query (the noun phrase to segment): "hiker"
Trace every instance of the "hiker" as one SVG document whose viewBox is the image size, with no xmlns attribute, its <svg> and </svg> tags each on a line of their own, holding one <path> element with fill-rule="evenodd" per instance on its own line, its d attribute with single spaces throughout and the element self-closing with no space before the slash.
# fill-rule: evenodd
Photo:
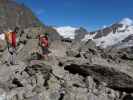
<svg viewBox="0 0 133 100">
<path fill-rule="evenodd" d="M 48 52 L 49 54 L 48 47 L 49 47 L 48 40 L 48 33 L 45 33 L 42 35 L 39 34 L 39 45 L 41 46 L 43 57 L 45 60 L 48 60 Z"/>
<path fill-rule="evenodd" d="M 16 63 L 16 44 L 17 46 L 16 41 L 16 35 L 19 29 L 18 27 L 15 27 L 14 31 L 10 31 L 6 33 L 5 34 L 5 40 L 6 40 L 9 54 L 8 62 L 7 60 L 8 65 L 15 65 Z"/>
</svg>

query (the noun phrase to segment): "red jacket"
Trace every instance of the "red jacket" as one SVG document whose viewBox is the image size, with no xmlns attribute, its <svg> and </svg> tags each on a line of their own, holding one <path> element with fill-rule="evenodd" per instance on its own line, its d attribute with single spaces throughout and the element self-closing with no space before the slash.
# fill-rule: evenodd
<svg viewBox="0 0 133 100">
<path fill-rule="evenodd" d="M 16 47 L 16 32 L 12 32 L 12 45 L 15 49 Z"/>
</svg>

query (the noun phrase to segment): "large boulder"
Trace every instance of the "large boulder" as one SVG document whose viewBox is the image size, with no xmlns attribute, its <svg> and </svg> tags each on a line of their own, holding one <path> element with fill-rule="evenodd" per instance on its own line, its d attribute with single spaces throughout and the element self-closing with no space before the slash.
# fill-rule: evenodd
<svg viewBox="0 0 133 100">
<path fill-rule="evenodd" d="M 27 66 L 24 70 L 31 76 L 33 76 L 40 72 L 41 72 L 42 76 L 43 74 L 44 79 L 48 78 L 49 77 L 51 72 L 52 72 L 52 67 L 49 65 L 42 62 L 37 61 L 39 62 L 35 64 L 29 63 L 31 64 Z"/>
<path fill-rule="evenodd" d="M 96 49 L 96 44 L 93 40 L 89 39 L 88 41 L 84 43 L 81 47 L 81 50 L 85 50 L 85 51 L 89 49 Z"/>
<path fill-rule="evenodd" d="M 81 27 L 75 31 L 76 35 L 75 33 L 75 40 L 78 41 L 79 41 L 84 38 L 86 34 L 88 34 L 87 30 Z"/>
<path fill-rule="evenodd" d="M 66 51 L 67 56 L 74 57 L 80 57 L 80 53 L 78 51 L 74 50 L 70 50 Z"/>
<path fill-rule="evenodd" d="M 49 34 L 49 39 L 50 41 L 54 41 L 61 40 L 61 38 L 62 38 L 59 34 L 53 27 L 47 26 L 44 28 L 44 32 L 50 33 Z"/>
<path fill-rule="evenodd" d="M 104 66 L 100 65 L 96 65 L 80 64 L 82 65 L 78 64 L 71 63 L 65 66 L 65 70 L 67 70 L 72 73 L 75 74 L 77 73 L 85 77 L 88 76 L 92 76 L 93 78 L 101 83 L 104 83 L 102 82 L 106 83 L 106 86 L 115 90 L 118 90 L 124 92 L 128 92 L 132 93 L 133 91 L 133 78 L 125 73 L 124 73 L 113 68 L 111 68 Z"/>
<path fill-rule="evenodd" d="M 95 42 L 91 41 L 93 40 L 88 40 L 87 42 L 83 42 L 73 41 L 70 46 L 67 50 L 66 52 L 67 56 L 79 58 L 81 57 L 85 58 L 89 58 L 94 55 L 97 55 L 98 51 L 97 53 L 97 48 Z"/>
<path fill-rule="evenodd" d="M 0 40 L 0 52 L 3 52 L 5 50 L 6 46 L 6 41 L 2 40 Z"/>
<path fill-rule="evenodd" d="M 29 40 L 28 40 L 27 44 L 23 46 L 24 47 L 20 49 L 22 50 L 19 50 L 17 57 L 19 60 L 26 60 L 30 58 L 30 54 L 35 51 L 38 50 L 39 46 L 38 45 L 38 40 L 36 39 L 31 39 Z"/>
</svg>

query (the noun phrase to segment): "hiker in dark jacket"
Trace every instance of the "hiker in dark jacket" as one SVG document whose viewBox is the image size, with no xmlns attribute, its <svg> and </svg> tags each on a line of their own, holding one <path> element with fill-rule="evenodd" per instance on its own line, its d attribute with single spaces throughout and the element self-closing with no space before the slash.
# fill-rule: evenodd
<svg viewBox="0 0 133 100">
<path fill-rule="evenodd" d="M 49 45 L 48 40 L 48 33 L 45 33 L 42 35 L 39 34 L 39 45 L 40 45 L 42 49 L 43 57 L 45 60 L 48 60 L 48 56 L 49 50 L 48 49 Z"/>
</svg>

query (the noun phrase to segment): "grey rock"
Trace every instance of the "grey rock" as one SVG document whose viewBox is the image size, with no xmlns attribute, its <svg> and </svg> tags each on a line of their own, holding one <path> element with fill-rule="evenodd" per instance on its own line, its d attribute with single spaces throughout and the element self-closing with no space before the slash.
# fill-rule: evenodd
<svg viewBox="0 0 133 100">
<path fill-rule="evenodd" d="M 78 51 L 74 50 L 69 50 L 66 52 L 67 56 L 74 57 L 80 57 L 80 53 Z"/>
<path fill-rule="evenodd" d="M 41 87 L 43 86 L 36 86 L 32 91 L 32 92 L 36 92 L 38 94 L 43 92 L 44 90 L 45 89 Z"/>
<path fill-rule="evenodd" d="M 36 83 L 37 81 L 36 85 L 37 83 L 40 87 L 41 85 L 47 87 L 48 87 L 48 80 L 50 79 L 50 75 L 52 72 L 52 67 L 43 63 L 41 63 L 39 64 L 31 65 L 27 67 L 26 67 L 25 71 L 30 75 L 28 76 L 35 76 L 36 78 Z"/>
<path fill-rule="evenodd" d="M 75 40 L 78 41 L 79 41 L 84 38 L 85 35 L 88 34 L 87 30 L 81 27 L 79 29 L 75 31 L 76 35 L 75 36 Z"/>
<path fill-rule="evenodd" d="M 0 52 L 4 52 L 4 51 L 6 48 L 6 42 L 4 40 L 0 40 Z"/>
<path fill-rule="evenodd" d="M 30 59 L 30 54 L 34 51 L 38 50 L 38 40 L 36 39 L 30 39 L 27 43 L 19 52 L 17 56 L 18 59 L 23 60 L 28 60 L 29 57 Z"/>
<path fill-rule="evenodd" d="M 92 40 L 91 39 L 89 40 L 82 45 L 81 47 L 81 51 L 88 51 L 88 49 L 96 49 L 96 43 Z"/>
<path fill-rule="evenodd" d="M 89 76 L 87 77 L 85 83 L 86 81 L 86 86 L 89 90 L 89 92 L 93 92 L 93 91 L 96 87 L 96 85 L 92 77 Z"/>
<path fill-rule="evenodd" d="M 47 27 L 44 29 L 44 33 L 45 32 L 49 33 L 49 40 L 55 42 L 53 41 L 61 40 L 61 37 L 57 31 L 53 28 L 49 26 L 45 26 Z"/>
<path fill-rule="evenodd" d="M 60 94 L 57 92 L 53 92 L 51 93 L 50 94 L 50 99 L 53 100 L 59 100 Z"/>
<path fill-rule="evenodd" d="M 133 96 L 131 95 L 127 95 L 125 96 L 124 96 L 122 100 L 132 100 L 133 98 Z"/>
<path fill-rule="evenodd" d="M 78 73 L 79 74 L 85 77 L 86 76 L 87 76 L 91 75 L 92 77 L 100 82 L 105 82 L 107 85 L 107 87 L 121 91 L 132 92 L 133 90 L 132 91 L 133 86 L 129 83 L 132 83 L 133 82 L 133 78 L 127 74 L 119 71 L 112 68 L 104 67 L 106 66 L 96 65 L 86 65 L 88 64 L 83 65 L 71 64 L 67 66 L 65 66 L 65 69 L 69 71 L 74 74 Z"/>
</svg>

